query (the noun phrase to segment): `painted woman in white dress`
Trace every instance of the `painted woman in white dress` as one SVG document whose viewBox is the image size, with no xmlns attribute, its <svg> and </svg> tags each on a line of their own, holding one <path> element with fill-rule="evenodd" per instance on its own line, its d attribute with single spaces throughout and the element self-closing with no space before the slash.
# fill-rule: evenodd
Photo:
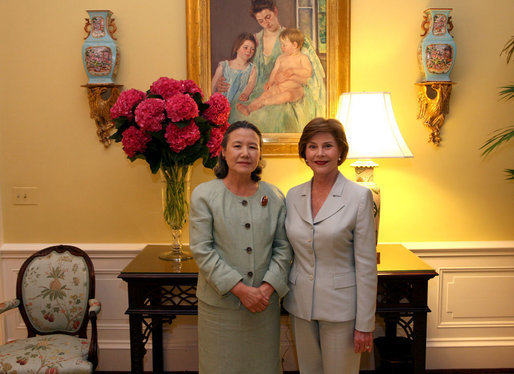
<svg viewBox="0 0 514 374">
<path fill-rule="evenodd" d="M 237 110 L 233 104 L 229 122 L 241 120 L 245 120 L 255 124 L 262 133 L 300 133 L 307 122 L 314 118 L 326 115 L 326 102 L 325 73 L 318 56 L 309 38 L 306 36 L 301 52 L 309 57 L 313 73 L 305 85 L 303 98 L 295 102 L 267 106 L 252 113 L 248 116 Z M 279 37 L 284 28 L 280 23 L 277 8 L 274 0 L 252 0 L 250 11 L 252 16 L 263 29 L 255 34 L 257 45 L 253 62 L 257 70 L 257 81 L 248 101 L 252 101 L 261 95 L 273 69 L 277 58 L 282 54 Z M 212 88 L 218 92 L 226 90 L 226 85 L 222 81 Z M 239 103 L 248 104 L 248 102 L 239 100 Z"/>
</svg>

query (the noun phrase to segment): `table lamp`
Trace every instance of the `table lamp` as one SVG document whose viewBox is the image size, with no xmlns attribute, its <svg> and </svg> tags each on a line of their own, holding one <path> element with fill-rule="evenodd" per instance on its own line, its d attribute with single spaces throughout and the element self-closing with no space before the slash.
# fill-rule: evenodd
<svg viewBox="0 0 514 374">
<path fill-rule="evenodd" d="M 389 92 L 351 92 L 340 95 L 337 118 L 343 125 L 349 146 L 348 159 L 359 159 L 350 165 L 355 168 L 357 182 L 371 189 L 373 193 L 376 234 L 377 242 L 380 213 L 380 190 L 373 177 L 373 169 L 379 165 L 370 158 L 411 158 L 413 155 L 403 139 L 396 122 L 391 103 L 391 97 Z"/>
</svg>

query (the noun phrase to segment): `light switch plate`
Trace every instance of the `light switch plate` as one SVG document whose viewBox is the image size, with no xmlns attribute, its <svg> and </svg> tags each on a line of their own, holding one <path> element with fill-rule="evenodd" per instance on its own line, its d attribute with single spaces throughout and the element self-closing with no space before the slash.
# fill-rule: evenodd
<svg viewBox="0 0 514 374">
<path fill-rule="evenodd" d="M 39 205 L 39 195 L 37 187 L 12 187 L 13 199 L 13 205 Z"/>
</svg>

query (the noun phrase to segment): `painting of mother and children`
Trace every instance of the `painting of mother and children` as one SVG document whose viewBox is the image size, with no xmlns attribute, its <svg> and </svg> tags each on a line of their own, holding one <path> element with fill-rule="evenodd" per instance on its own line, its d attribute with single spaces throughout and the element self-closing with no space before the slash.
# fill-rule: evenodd
<svg viewBox="0 0 514 374">
<path fill-rule="evenodd" d="M 326 0 L 211 0 L 211 43 L 212 91 L 221 93 L 227 97 L 231 105 L 230 124 L 241 119 L 256 124 L 262 133 L 301 133 L 305 124 L 314 118 L 326 116 L 326 80 L 325 76 L 326 54 Z"/>
</svg>

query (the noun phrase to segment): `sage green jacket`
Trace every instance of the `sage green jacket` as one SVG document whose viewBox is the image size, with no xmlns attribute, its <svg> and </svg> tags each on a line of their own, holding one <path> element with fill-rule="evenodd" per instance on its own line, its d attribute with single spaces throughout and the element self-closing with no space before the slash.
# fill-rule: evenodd
<svg viewBox="0 0 514 374">
<path fill-rule="evenodd" d="M 196 296 L 202 301 L 210 305 L 231 309 L 238 309 L 242 307 L 239 299 L 229 291 L 240 281 L 247 285 L 257 287 L 266 282 L 273 286 L 279 297 L 285 296 L 288 291 L 287 279 L 291 264 L 292 252 L 285 230 L 286 205 L 284 195 L 275 186 L 261 181 L 256 193 L 249 197 L 237 196 L 227 189 L 220 178 L 198 185 L 191 195 L 190 214 L 190 247 L 199 268 L 198 282 Z"/>
</svg>

